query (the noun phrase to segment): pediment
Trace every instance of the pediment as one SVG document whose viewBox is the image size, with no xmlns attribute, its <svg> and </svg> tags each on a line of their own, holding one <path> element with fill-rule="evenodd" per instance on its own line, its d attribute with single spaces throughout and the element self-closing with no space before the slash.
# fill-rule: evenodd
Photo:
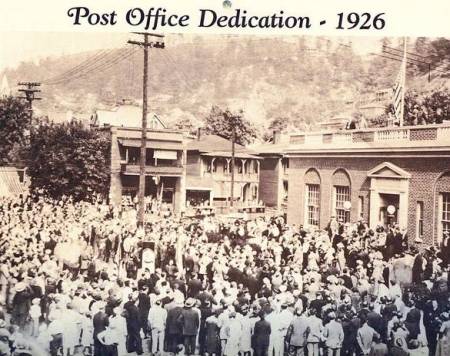
<svg viewBox="0 0 450 356">
<path fill-rule="evenodd" d="M 383 162 L 372 169 L 368 173 L 368 177 L 375 178 L 383 178 L 404 179 L 408 179 L 411 177 L 410 173 L 399 167 L 389 162 Z"/>
</svg>

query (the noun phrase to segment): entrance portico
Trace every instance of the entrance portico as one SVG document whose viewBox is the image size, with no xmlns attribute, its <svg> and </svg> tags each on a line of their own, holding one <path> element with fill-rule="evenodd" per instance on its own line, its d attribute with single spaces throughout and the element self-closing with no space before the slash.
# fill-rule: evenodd
<svg viewBox="0 0 450 356">
<path fill-rule="evenodd" d="M 368 172 L 368 176 L 370 179 L 370 208 L 369 225 L 373 228 L 377 225 L 387 225 L 395 222 L 401 227 L 406 227 L 408 220 L 408 207 L 409 185 L 410 174 L 401 168 L 389 162 L 383 162 Z"/>
</svg>

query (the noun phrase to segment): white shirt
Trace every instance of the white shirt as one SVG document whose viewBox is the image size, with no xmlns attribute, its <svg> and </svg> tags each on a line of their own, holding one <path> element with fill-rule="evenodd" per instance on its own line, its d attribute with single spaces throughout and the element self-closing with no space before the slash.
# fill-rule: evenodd
<svg viewBox="0 0 450 356">
<path fill-rule="evenodd" d="M 159 305 L 155 305 L 150 308 L 148 316 L 148 321 L 152 329 L 164 330 L 165 328 L 167 316 L 167 311 Z"/>
</svg>

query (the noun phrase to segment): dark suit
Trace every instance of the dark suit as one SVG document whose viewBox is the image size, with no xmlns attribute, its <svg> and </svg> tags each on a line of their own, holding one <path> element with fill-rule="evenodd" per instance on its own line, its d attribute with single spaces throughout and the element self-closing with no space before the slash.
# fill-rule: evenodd
<svg viewBox="0 0 450 356">
<path fill-rule="evenodd" d="M 202 289 L 202 284 L 201 280 L 197 279 L 191 279 L 188 283 L 188 296 L 191 297 L 196 298 Z"/>
<path fill-rule="evenodd" d="M 126 318 L 127 330 L 128 334 L 127 345 L 127 351 L 130 353 L 135 352 L 139 355 L 143 354 L 142 344 L 142 340 L 140 335 L 141 325 L 139 315 L 139 311 L 136 305 L 132 301 L 128 301 L 130 302 L 125 303 L 124 308 L 127 314 Z"/>
<path fill-rule="evenodd" d="M 182 332 L 183 336 L 186 355 L 191 355 L 195 353 L 195 349 L 196 337 L 199 327 L 199 314 L 197 311 L 190 308 L 184 308 L 181 313 L 178 319 L 182 327 Z"/>
<path fill-rule="evenodd" d="M 268 349 L 270 341 L 271 327 L 269 322 L 263 319 L 255 322 L 254 333 L 254 343 L 253 347 L 255 352 L 255 356 L 268 356 Z"/>
<path fill-rule="evenodd" d="M 104 353 L 104 348 L 102 343 L 98 340 L 97 336 L 100 332 L 104 331 L 109 324 L 109 320 L 107 314 L 101 311 L 99 311 L 94 315 L 93 319 L 93 323 L 94 333 L 93 332 L 94 340 L 94 356 L 102 356 Z"/>
<path fill-rule="evenodd" d="M 147 293 L 141 292 L 138 299 L 139 301 L 138 305 L 140 324 L 141 322 L 141 327 L 145 335 L 149 335 L 148 324 L 148 317 L 150 306 L 150 298 Z"/>
<path fill-rule="evenodd" d="M 415 307 L 413 307 L 408 313 L 406 317 L 405 323 L 405 327 L 406 327 L 409 333 L 409 337 L 412 339 L 416 339 L 420 333 L 420 329 L 421 311 Z"/>
<path fill-rule="evenodd" d="M 370 327 L 372 327 L 383 339 L 385 335 L 386 337 L 385 326 L 385 322 L 381 315 L 373 311 L 370 311 L 367 316 L 367 322 Z M 387 321 L 386 324 L 387 326 Z"/>
<path fill-rule="evenodd" d="M 165 351 L 171 352 L 175 352 L 177 345 L 181 342 L 182 336 L 182 330 L 181 326 L 178 321 L 179 316 L 180 316 L 183 309 L 180 307 L 174 307 L 168 310 L 166 322 L 166 332 L 167 350 Z"/>
</svg>

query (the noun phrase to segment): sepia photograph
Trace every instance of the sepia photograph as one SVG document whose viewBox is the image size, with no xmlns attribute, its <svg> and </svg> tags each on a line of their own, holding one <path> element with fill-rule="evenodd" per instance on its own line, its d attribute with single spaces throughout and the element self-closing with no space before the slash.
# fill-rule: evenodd
<svg viewBox="0 0 450 356">
<path fill-rule="evenodd" d="M 1 32 L 0 55 L 0 356 L 115 356 L 138 355 L 255 356 L 450 356 L 450 37 L 303 36 L 78 32 L 10 32 Z"/>
</svg>

